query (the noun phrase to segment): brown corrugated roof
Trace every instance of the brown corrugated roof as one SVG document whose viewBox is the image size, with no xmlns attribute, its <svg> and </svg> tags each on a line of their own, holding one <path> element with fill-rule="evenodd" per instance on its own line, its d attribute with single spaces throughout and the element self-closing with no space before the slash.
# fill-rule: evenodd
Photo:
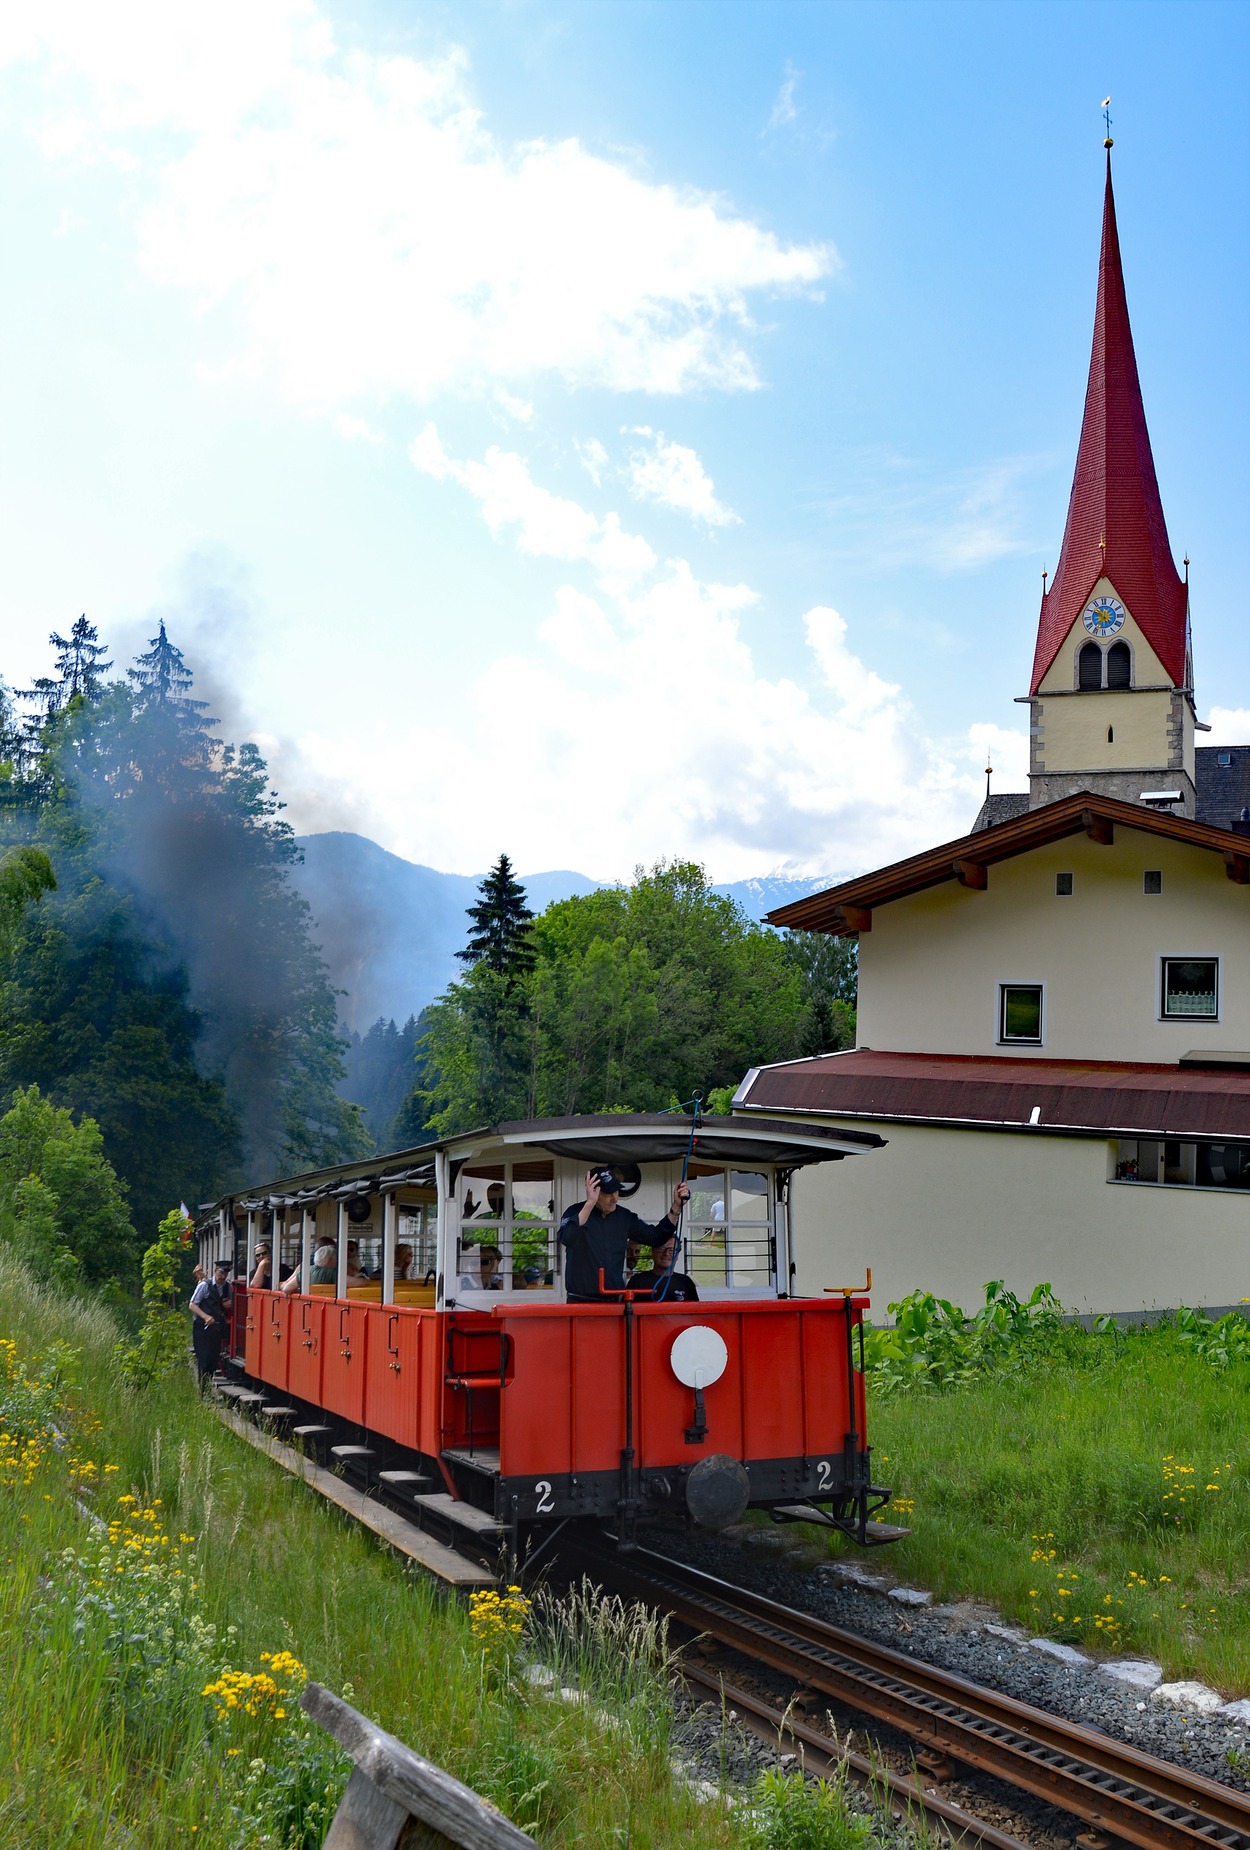
<svg viewBox="0 0 1250 1850">
<path fill-rule="evenodd" d="M 735 1109 L 857 1116 L 873 1119 L 1023 1129 L 1033 1123 L 1043 1131 L 1242 1140 L 1250 1138 L 1250 1070 L 1155 1064 L 945 1055 L 861 1050 L 759 1068 L 748 1076 L 735 1101 Z"/>
<path fill-rule="evenodd" d="M 1223 855 L 1231 879 L 1250 885 L 1250 837 L 1095 793 L 1080 792 L 853 879 L 768 913 L 769 924 L 845 936 L 870 927 L 870 909 L 953 879 L 984 887 L 988 866 L 1084 831 L 1096 839 L 1112 842 L 1116 825 L 1182 842 Z"/>
</svg>

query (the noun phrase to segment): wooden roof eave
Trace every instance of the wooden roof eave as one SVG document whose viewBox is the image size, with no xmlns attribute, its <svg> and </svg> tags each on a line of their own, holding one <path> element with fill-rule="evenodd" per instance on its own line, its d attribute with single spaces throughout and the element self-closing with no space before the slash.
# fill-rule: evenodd
<svg viewBox="0 0 1250 1850">
<path fill-rule="evenodd" d="M 987 883 L 979 876 L 987 867 L 1073 835 L 1084 834 L 1103 845 L 1113 843 L 1115 824 L 1179 841 L 1222 854 L 1231 879 L 1239 882 L 1248 839 L 1234 832 L 1089 792 L 1081 792 L 942 845 L 770 912 L 765 916 L 771 925 L 843 936 L 870 929 L 873 908 L 954 880 L 973 890 L 984 890 Z"/>
</svg>

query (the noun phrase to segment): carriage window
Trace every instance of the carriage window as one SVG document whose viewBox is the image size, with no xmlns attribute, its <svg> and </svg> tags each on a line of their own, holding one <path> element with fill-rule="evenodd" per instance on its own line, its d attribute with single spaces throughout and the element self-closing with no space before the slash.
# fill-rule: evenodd
<svg viewBox="0 0 1250 1850">
<path fill-rule="evenodd" d="M 463 1169 L 457 1183 L 461 1221 L 457 1257 L 458 1290 L 528 1291 L 554 1283 L 555 1262 L 554 1165 L 549 1159 L 476 1165 Z"/>
<path fill-rule="evenodd" d="M 1078 658 L 1078 689 L 1083 690 L 1099 689 L 1102 685 L 1102 676 L 1103 654 L 1097 644 L 1090 642 L 1082 646 Z"/>
<path fill-rule="evenodd" d="M 692 1275 L 703 1296 L 737 1287 L 768 1287 L 773 1281 L 773 1200 L 771 1176 L 760 1172 L 712 1170 L 693 1164 L 689 1176 L 691 1195 L 686 1221 L 686 1247 L 679 1264 Z"/>
<path fill-rule="evenodd" d="M 433 1275 L 437 1262 L 437 1203 L 430 1203 L 400 1205 L 396 1248 L 409 1247 L 412 1256 L 407 1268 L 407 1279 L 421 1281 Z"/>
<path fill-rule="evenodd" d="M 1128 645 L 1121 640 L 1112 645 L 1107 654 L 1106 686 L 1110 689 L 1128 689 L 1131 684 L 1131 655 Z"/>
<path fill-rule="evenodd" d="M 1218 1013 L 1218 963 L 1216 959 L 1191 959 L 1163 958 L 1162 1011 L 1164 1018 L 1216 1017 Z"/>
</svg>

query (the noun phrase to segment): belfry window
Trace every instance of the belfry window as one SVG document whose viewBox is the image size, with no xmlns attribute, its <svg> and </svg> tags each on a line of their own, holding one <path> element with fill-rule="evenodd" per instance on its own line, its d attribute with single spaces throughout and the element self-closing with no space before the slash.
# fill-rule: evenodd
<svg viewBox="0 0 1250 1850">
<path fill-rule="evenodd" d="M 1101 688 L 1103 658 L 1101 649 L 1094 642 L 1087 642 L 1080 650 L 1078 660 L 1078 689 L 1083 691 Z"/>
<path fill-rule="evenodd" d="M 1106 686 L 1110 689 L 1128 689 L 1131 685 L 1131 654 L 1128 644 L 1122 641 L 1116 641 L 1108 651 L 1106 659 Z"/>
</svg>

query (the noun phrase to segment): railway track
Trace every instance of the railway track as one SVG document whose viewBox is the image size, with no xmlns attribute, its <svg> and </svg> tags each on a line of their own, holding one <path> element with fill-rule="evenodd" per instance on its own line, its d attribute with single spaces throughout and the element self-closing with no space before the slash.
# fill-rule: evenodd
<svg viewBox="0 0 1250 1850">
<path fill-rule="evenodd" d="M 679 1672 L 686 1686 L 730 1705 L 737 1719 L 774 1748 L 782 1741 L 792 1741 L 801 1755 L 805 1772 L 821 1775 L 845 1769 L 878 1799 L 886 1794 L 900 1817 L 923 1811 L 931 1822 L 938 1822 L 953 1841 L 962 1846 L 984 1845 L 984 1850 L 1027 1850 L 1026 1844 L 925 1788 L 921 1778 L 908 1779 L 834 1741 L 827 1735 L 763 1701 L 759 1696 L 727 1681 L 719 1671 L 686 1663 Z"/>
<path fill-rule="evenodd" d="M 799 1684 L 898 1729 L 930 1758 L 987 1773 L 1080 1819 L 1088 1829 L 1080 1841 L 1091 1849 L 1116 1841 L 1155 1850 L 1250 1850 L 1250 1797 L 1166 1761 L 1156 1759 L 1095 1730 L 1067 1721 L 656 1554 L 641 1549 L 628 1554 L 579 1540 L 562 1549 L 562 1558 L 631 1597 L 658 1606 L 685 1625 L 795 1679 Z"/>
</svg>

